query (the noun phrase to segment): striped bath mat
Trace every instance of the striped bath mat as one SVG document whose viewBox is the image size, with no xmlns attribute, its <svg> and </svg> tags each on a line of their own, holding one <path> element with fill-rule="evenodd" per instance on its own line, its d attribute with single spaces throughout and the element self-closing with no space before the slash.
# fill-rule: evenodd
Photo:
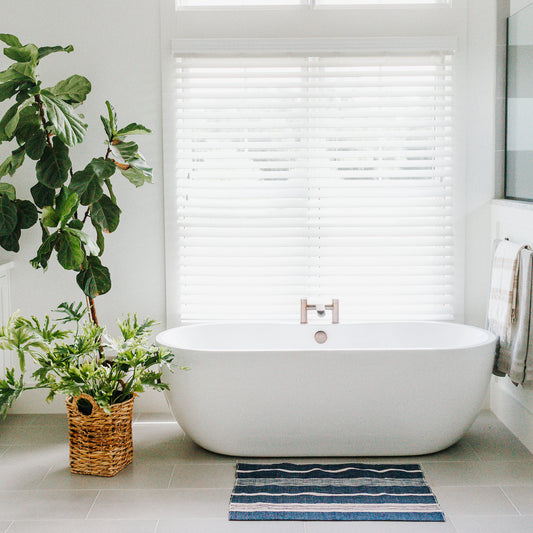
<svg viewBox="0 0 533 533">
<path fill-rule="evenodd" d="M 373 521 L 444 521 L 444 516 L 430 488 L 426 483 L 419 464 L 370 464 L 356 463 L 334 464 L 294 464 L 290 463 L 260 464 L 237 463 L 235 486 L 231 495 L 229 520 L 326 520 Z"/>
</svg>

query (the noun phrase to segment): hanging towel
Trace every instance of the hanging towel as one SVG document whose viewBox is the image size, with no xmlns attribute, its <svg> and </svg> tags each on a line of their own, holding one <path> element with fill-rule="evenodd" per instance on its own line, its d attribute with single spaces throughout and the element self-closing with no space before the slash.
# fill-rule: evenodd
<svg viewBox="0 0 533 533">
<path fill-rule="evenodd" d="M 525 247 L 509 241 L 500 241 L 496 247 L 493 260 L 487 319 L 487 328 L 500 338 L 501 343 L 511 341 L 512 324 L 516 317 L 520 252 Z"/>
<path fill-rule="evenodd" d="M 508 375 L 515 385 L 520 384 L 528 388 L 533 387 L 533 317 L 532 294 L 533 268 L 533 251 L 525 247 L 521 247 L 518 256 L 518 274 L 515 293 L 516 297 L 515 319 L 511 323 L 511 331 L 506 339 L 500 338 L 500 344 L 495 361 L 494 374 L 501 376 Z"/>
</svg>

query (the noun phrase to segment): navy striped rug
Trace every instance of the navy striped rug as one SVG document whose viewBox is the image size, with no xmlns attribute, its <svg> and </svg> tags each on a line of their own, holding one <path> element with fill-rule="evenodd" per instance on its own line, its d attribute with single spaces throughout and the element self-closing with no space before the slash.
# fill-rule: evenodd
<svg viewBox="0 0 533 533">
<path fill-rule="evenodd" d="M 418 464 L 371 464 L 355 463 L 333 464 L 295 464 L 289 463 L 259 464 L 237 463 L 235 486 L 231 494 L 229 520 L 295 520 L 400 521 L 422 521 L 443 522 L 444 518 L 436 499 L 426 482 Z"/>
</svg>

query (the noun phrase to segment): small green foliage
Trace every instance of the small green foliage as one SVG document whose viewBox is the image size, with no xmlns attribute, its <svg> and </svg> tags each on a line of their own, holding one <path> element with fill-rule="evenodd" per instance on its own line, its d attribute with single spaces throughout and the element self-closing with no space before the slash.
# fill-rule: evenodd
<svg viewBox="0 0 533 533">
<path fill-rule="evenodd" d="M 9 408 L 25 389 L 48 389 L 49 402 L 57 393 L 74 396 L 84 393 L 91 395 L 99 406 L 108 412 L 112 405 L 125 401 L 148 388 L 165 391 L 169 386 L 161 381 L 161 366 L 171 367 L 174 356 L 167 349 L 151 344 L 150 338 L 155 321 L 148 319 L 139 321 L 136 315 L 130 315 L 118 322 L 121 338 L 110 339 L 104 329 L 86 320 L 86 311 L 81 304 L 61 303 L 55 311 L 61 316 L 53 321 L 47 316 L 42 322 L 34 317 L 27 319 L 14 314 L 6 326 L 0 329 L 0 349 L 15 350 L 19 355 L 22 370 L 20 376 L 16 377 L 14 369 L 8 369 L 5 379 L 0 379 L 0 416 L 4 416 Z M 37 369 L 32 373 L 30 384 L 25 381 L 25 359 L 30 357 Z M 76 331 L 60 329 L 57 323 L 64 325 L 73 324 Z M 101 357 L 102 345 L 107 353 L 107 357 Z"/>
</svg>

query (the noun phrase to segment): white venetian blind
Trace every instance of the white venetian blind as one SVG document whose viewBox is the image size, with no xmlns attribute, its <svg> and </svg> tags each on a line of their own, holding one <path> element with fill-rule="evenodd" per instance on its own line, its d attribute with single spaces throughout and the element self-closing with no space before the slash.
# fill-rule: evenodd
<svg viewBox="0 0 533 533">
<path fill-rule="evenodd" d="M 428 53 L 367 54 L 351 57 L 176 58 L 177 91 L 175 100 L 177 119 L 175 225 L 177 314 L 182 322 L 229 320 L 297 320 L 301 296 L 323 304 L 335 297 L 341 300 L 341 320 L 368 319 L 453 319 L 454 247 L 452 220 L 453 71 L 451 54 Z"/>
</svg>

